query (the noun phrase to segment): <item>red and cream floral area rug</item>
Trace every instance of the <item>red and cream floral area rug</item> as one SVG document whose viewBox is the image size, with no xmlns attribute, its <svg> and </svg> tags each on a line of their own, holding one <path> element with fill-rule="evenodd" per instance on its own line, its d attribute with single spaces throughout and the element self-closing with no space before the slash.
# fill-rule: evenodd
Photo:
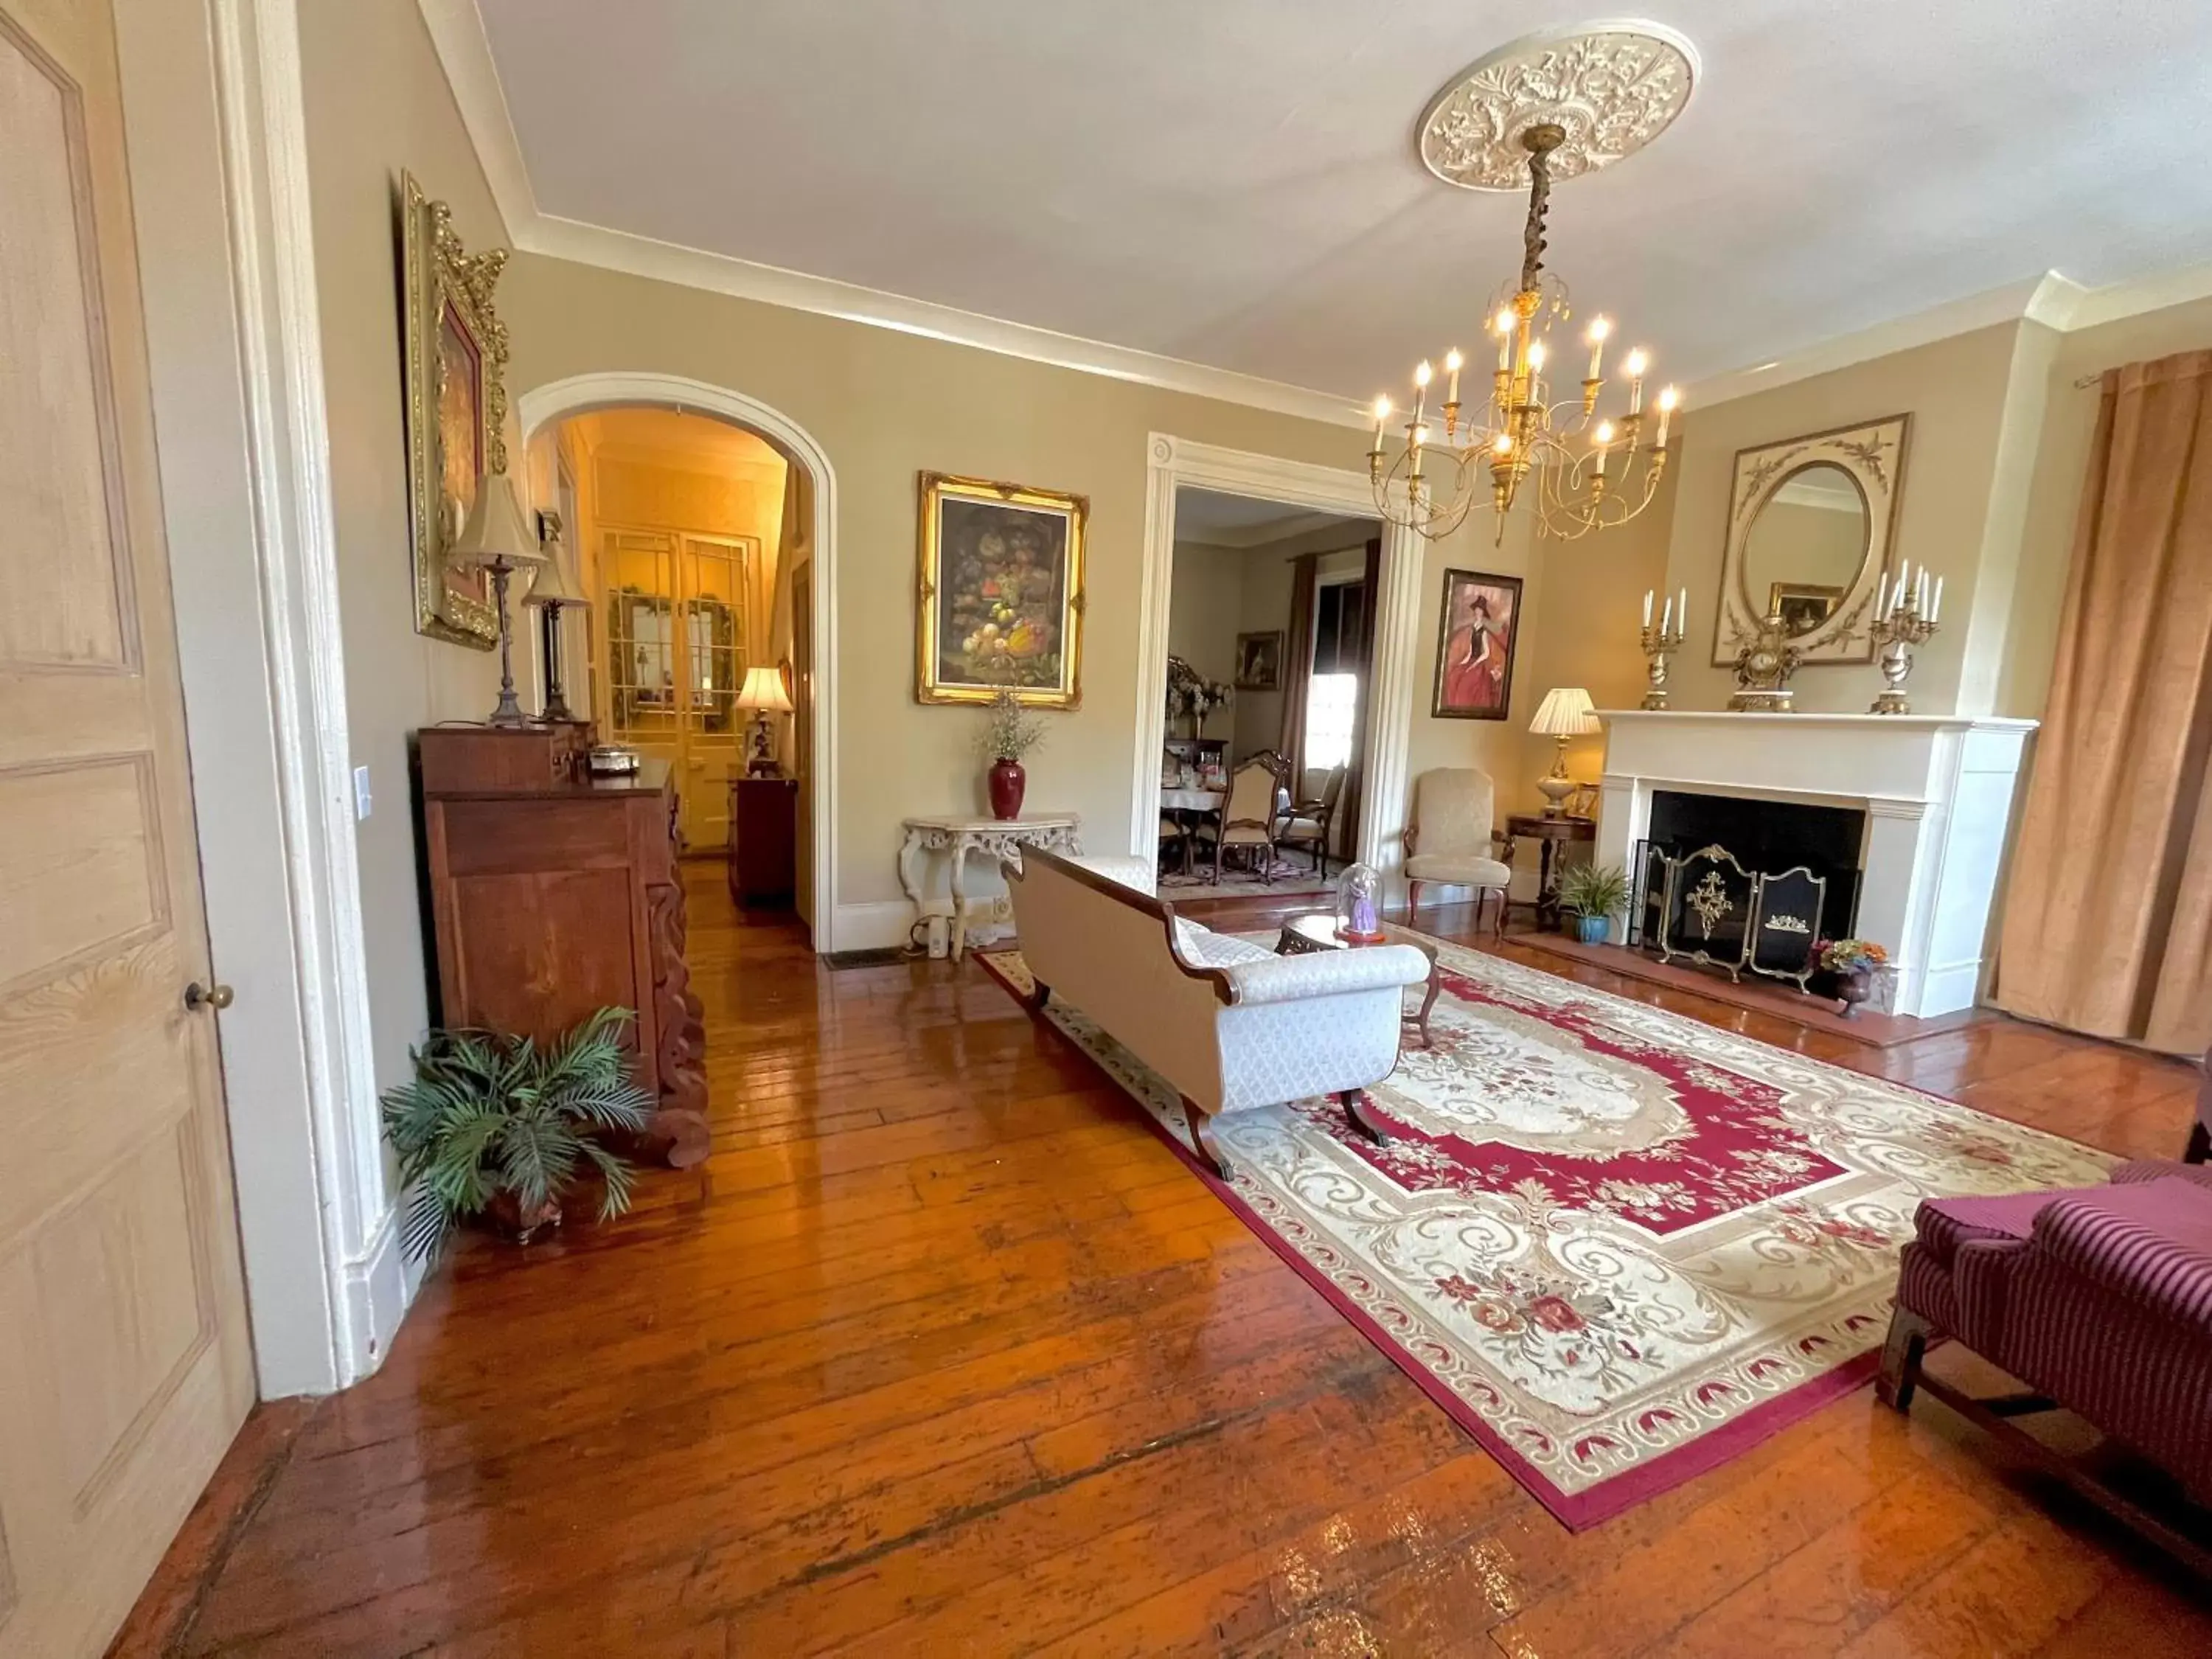
<svg viewBox="0 0 2212 1659">
<path fill-rule="evenodd" d="M 1394 1138 L 1380 1148 L 1352 1133 L 1334 1103 L 1319 1099 L 1216 1118 L 1215 1131 L 1237 1172 L 1228 1184 L 1191 1163 L 1236 1210 L 1571 1528 L 1591 1525 L 1720 1463 L 1864 1380 L 1885 1333 L 1901 1249 L 1922 1198 L 2104 1182 L 2112 1159 L 2089 1148 L 1493 957 L 1432 940 L 1441 952 L 1442 994 L 1431 1014 L 1432 1050 L 1410 1038 L 1395 1076 L 1368 1092 Z M 1123 1085 L 1188 1157 L 1176 1094 L 1081 1014 L 1054 1001 L 1046 1016 Z M 982 959 L 1018 995 L 1032 984 L 1016 951 Z"/>
</svg>

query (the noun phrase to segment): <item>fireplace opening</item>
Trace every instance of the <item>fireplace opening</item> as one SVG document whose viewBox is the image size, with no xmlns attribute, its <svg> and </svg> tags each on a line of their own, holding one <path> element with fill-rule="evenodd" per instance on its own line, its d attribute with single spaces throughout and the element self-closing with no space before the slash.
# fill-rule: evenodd
<svg viewBox="0 0 2212 1659">
<path fill-rule="evenodd" d="M 1678 957 L 1726 969 L 1734 978 L 1746 969 L 1803 983 L 1817 965 L 1812 957 L 1817 940 L 1850 936 L 1857 910 L 1865 814 L 1854 809 L 1661 790 L 1653 798 L 1647 837 L 1637 850 L 1630 944 L 1670 960 Z"/>
</svg>

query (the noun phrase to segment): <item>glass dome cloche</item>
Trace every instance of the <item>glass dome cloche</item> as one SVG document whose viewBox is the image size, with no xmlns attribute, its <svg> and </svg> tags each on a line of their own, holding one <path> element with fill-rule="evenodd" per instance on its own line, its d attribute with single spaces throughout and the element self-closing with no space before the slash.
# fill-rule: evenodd
<svg viewBox="0 0 2212 1659">
<path fill-rule="evenodd" d="M 1338 883 L 1335 908 L 1335 932 L 1340 938 L 1353 943 L 1372 944 L 1385 938 L 1381 927 L 1382 878 L 1373 867 L 1356 862 L 1342 872 Z"/>
</svg>

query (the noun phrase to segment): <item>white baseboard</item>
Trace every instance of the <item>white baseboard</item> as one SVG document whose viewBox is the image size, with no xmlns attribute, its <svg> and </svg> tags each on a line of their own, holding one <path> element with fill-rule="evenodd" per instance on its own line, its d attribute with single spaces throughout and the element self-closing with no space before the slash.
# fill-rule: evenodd
<svg viewBox="0 0 2212 1659">
<path fill-rule="evenodd" d="M 406 1258 L 401 1243 L 398 1207 L 388 1210 L 374 1231 L 363 1257 L 343 1263 L 339 1387 L 349 1386 L 375 1371 L 386 1358 L 396 1333 L 422 1279 L 424 1267 Z"/>
<path fill-rule="evenodd" d="M 1978 958 L 1927 969 L 1921 977 L 1916 1007 L 1899 1011 L 1911 1012 L 1922 1018 L 1929 1018 L 1973 1007 L 1978 1002 L 1985 964 Z"/>
<path fill-rule="evenodd" d="M 831 937 L 834 949 L 838 952 L 890 948 L 906 945 L 916 915 L 915 905 L 904 899 L 860 904 L 842 904 L 836 906 Z"/>
</svg>

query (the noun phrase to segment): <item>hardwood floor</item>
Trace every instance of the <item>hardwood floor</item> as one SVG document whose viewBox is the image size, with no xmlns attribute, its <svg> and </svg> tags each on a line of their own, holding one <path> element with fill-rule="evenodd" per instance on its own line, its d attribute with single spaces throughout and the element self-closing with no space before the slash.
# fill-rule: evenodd
<svg viewBox="0 0 2212 1659">
<path fill-rule="evenodd" d="M 247 1437 L 224 1481 L 254 1504 L 224 1528 L 207 1571 L 159 1596 L 132 1651 L 349 1656 L 913 1654 L 1588 1656 L 2175 1656 L 2212 1652 L 2212 1611 L 2160 1558 L 2079 1508 L 2047 1497 L 1932 1402 L 1901 1420 L 1862 1389 L 1707 1476 L 1580 1535 L 1562 1529 L 1183 1169 L 1115 1085 L 969 963 L 820 970 L 788 927 L 738 923 L 711 869 L 692 884 L 694 958 L 708 1014 L 716 1153 L 702 1170 L 652 1176 L 639 1214 L 520 1252 L 475 1237 L 427 1289 L 381 1373 L 284 1433 Z M 1881 1050 L 1705 1000 L 1583 969 L 1575 977 L 2130 1154 L 2169 1154 L 2181 1141 L 2194 1077 L 2180 1065 L 2001 1020 Z M 1472 912 L 1435 908 L 1425 926 L 1468 933 Z"/>
</svg>

